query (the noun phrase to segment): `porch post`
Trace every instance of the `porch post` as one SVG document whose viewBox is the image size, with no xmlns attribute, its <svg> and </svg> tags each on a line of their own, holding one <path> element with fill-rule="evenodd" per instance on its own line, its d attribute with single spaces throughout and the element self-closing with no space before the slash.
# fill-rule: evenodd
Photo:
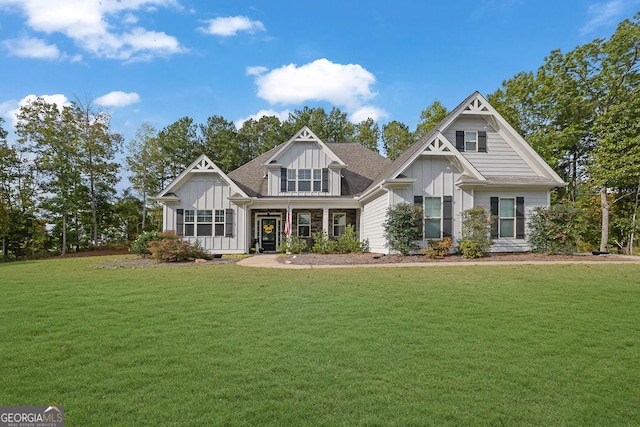
<svg viewBox="0 0 640 427">
<path fill-rule="evenodd" d="M 329 235 L 329 210 L 327 207 L 323 207 L 323 231 Z"/>
</svg>

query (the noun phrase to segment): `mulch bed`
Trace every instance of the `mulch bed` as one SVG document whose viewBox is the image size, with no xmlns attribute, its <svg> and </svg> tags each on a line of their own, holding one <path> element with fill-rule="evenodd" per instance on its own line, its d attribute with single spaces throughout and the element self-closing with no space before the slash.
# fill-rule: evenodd
<svg viewBox="0 0 640 427">
<path fill-rule="evenodd" d="M 369 253 L 337 254 L 308 254 L 280 256 L 276 259 L 281 263 L 300 265 L 342 265 L 375 264 L 422 263 L 432 263 L 465 262 L 469 263 L 499 261 L 517 262 L 544 261 L 552 262 L 557 261 L 595 262 L 628 261 L 634 261 L 628 257 L 620 255 L 594 255 L 590 254 L 564 255 L 552 255 L 528 253 L 515 253 L 493 254 L 475 259 L 468 259 L 458 255 L 453 255 L 437 259 L 432 259 L 422 255 L 411 255 L 407 256 L 395 255 L 388 255 Z"/>
</svg>

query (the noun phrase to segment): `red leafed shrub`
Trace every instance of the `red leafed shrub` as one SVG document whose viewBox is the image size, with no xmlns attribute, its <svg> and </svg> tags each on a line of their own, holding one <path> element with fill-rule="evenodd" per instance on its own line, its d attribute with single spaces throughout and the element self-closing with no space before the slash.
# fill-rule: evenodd
<svg viewBox="0 0 640 427">
<path fill-rule="evenodd" d="M 190 259 L 195 259 L 200 258 L 207 259 L 211 259 L 210 255 L 204 252 L 198 244 L 192 245 L 187 242 L 182 240 L 172 231 L 160 233 L 161 240 L 153 241 L 149 242 L 149 250 L 151 254 L 151 258 L 159 262 L 178 262 Z"/>
</svg>

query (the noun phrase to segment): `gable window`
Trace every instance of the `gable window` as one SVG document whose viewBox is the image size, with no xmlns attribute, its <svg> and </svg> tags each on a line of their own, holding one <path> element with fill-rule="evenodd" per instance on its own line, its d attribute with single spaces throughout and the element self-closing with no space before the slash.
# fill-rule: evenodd
<svg viewBox="0 0 640 427">
<path fill-rule="evenodd" d="M 311 213 L 299 213 L 297 219 L 298 237 L 311 237 Z"/>
<path fill-rule="evenodd" d="M 214 228 L 215 236 L 224 236 L 225 224 L 225 211 L 222 209 L 216 209 L 215 211 L 215 215 Z"/>
<path fill-rule="evenodd" d="M 465 151 L 477 151 L 477 143 L 478 139 L 477 136 L 478 136 L 476 131 L 465 131 L 465 141 L 464 143 L 465 147 Z"/>
<path fill-rule="evenodd" d="M 212 210 L 197 210 L 197 231 L 196 236 L 212 236 Z"/>
<path fill-rule="evenodd" d="M 336 237 L 340 236 L 344 234 L 346 230 L 346 213 L 333 213 L 333 236 Z"/>
<path fill-rule="evenodd" d="M 299 169 L 298 172 L 298 191 L 311 191 L 311 169 Z"/>
<path fill-rule="evenodd" d="M 195 211 L 193 210 L 184 210 L 184 236 L 194 236 L 195 218 Z"/>
<path fill-rule="evenodd" d="M 427 239 L 440 239 L 442 236 L 441 232 L 442 230 L 442 206 L 440 197 L 424 197 L 424 237 Z"/>
</svg>

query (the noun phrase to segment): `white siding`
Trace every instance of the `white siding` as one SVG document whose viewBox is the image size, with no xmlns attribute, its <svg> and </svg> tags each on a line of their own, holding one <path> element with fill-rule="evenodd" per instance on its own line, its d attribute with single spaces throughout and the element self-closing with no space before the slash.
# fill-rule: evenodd
<svg viewBox="0 0 640 427">
<path fill-rule="evenodd" d="M 490 209 L 490 197 L 496 197 L 507 198 L 524 197 L 525 209 L 525 236 L 528 237 L 529 233 L 529 229 L 528 225 L 529 219 L 535 208 L 539 206 L 545 207 L 549 205 L 549 192 L 542 190 L 538 191 L 534 190 L 515 190 L 475 191 L 475 206 L 483 206 L 488 212 Z M 490 252 L 521 252 L 530 250 L 530 245 L 526 239 L 506 239 L 495 239 Z"/>
<path fill-rule="evenodd" d="M 469 152 L 462 152 L 465 158 L 482 174 L 486 176 L 511 176 L 534 177 L 538 175 L 503 138 L 500 134 L 481 117 L 466 116 L 462 116 L 457 119 L 448 127 L 444 133 L 445 136 L 454 146 L 456 141 L 456 131 L 473 130 L 487 132 L 487 153 Z"/>
<path fill-rule="evenodd" d="M 223 209 L 233 209 L 234 213 L 233 224 L 233 237 L 217 236 L 196 236 L 184 237 L 184 240 L 194 244 L 197 240 L 208 253 L 246 253 L 246 225 L 245 220 L 246 216 L 244 207 L 231 204 L 228 199 L 231 195 L 231 187 L 215 173 L 197 173 L 192 175 L 190 179 L 175 192 L 180 199 L 178 204 L 167 205 L 164 225 L 166 230 L 176 230 L 176 209 L 210 210 Z"/>
<path fill-rule="evenodd" d="M 362 211 L 361 226 L 360 231 L 362 239 L 368 239 L 370 252 L 389 254 L 389 249 L 386 245 L 387 241 L 384 235 L 384 231 L 383 224 L 386 219 L 386 213 L 389 206 L 389 194 L 386 193 L 364 205 Z"/>
</svg>

